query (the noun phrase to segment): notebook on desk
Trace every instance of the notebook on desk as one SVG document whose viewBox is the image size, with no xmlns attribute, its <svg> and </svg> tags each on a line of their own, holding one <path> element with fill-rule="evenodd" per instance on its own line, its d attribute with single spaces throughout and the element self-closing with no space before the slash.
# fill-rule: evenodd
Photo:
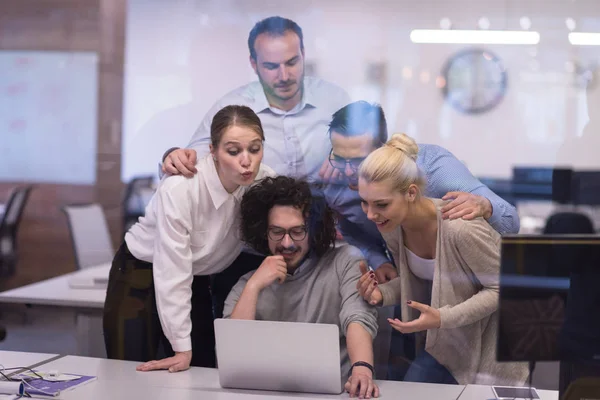
<svg viewBox="0 0 600 400">
<path fill-rule="evenodd" d="M 340 394 L 343 390 L 340 366 L 339 331 L 337 325 L 306 323 L 221 319 L 216 319 L 215 324 L 216 350 L 220 383 L 223 388 L 249 389 L 328 394 Z"/>
<path fill-rule="evenodd" d="M 73 374 L 62 374 L 67 380 L 48 380 L 51 379 L 61 379 L 61 377 L 53 377 L 44 372 L 31 370 L 11 377 L 13 379 L 21 379 L 26 382 L 24 388 L 26 393 L 33 396 L 51 397 L 55 397 L 59 396 L 61 392 L 68 391 L 80 386 L 96 380 L 98 377 Z M 44 379 L 40 378 L 41 375 Z"/>
</svg>

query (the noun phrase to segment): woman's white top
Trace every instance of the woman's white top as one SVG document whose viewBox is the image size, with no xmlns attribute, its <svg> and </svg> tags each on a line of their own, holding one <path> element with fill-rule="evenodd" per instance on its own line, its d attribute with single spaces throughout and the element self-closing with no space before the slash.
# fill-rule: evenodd
<svg viewBox="0 0 600 400">
<path fill-rule="evenodd" d="M 418 256 L 409 249 L 405 247 L 408 265 L 413 274 L 421 279 L 426 280 L 433 281 L 435 264 L 435 259 L 428 259 L 422 258 Z"/>
<path fill-rule="evenodd" d="M 125 240 L 130 251 L 136 258 L 152 263 L 157 308 L 163 330 L 174 351 L 179 352 L 191 350 L 191 286 L 194 275 L 208 275 L 220 272 L 229 266 L 241 252 L 243 244 L 240 239 L 239 228 L 240 200 L 248 187 L 240 187 L 230 195 L 221 184 L 212 155 L 207 155 L 196 164 L 197 174 L 190 179 L 180 175 L 164 177 L 145 210 L 145 215 L 125 234 Z M 261 164 L 256 180 L 275 175 L 274 171 L 266 165 Z"/>
</svg>

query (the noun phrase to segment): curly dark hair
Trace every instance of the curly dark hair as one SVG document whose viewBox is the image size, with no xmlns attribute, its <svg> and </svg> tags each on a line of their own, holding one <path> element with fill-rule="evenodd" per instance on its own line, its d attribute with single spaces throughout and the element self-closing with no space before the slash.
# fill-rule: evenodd
<svg viewBox="0 0 600 400">
<path fill-rule="evenodd" d="M 335 245 L 336 231 L 333 212 L 325 201 L 324 197 L 311 190 L 311 186 L 307 181 L 284 176 L 264 178 L 248 190 L 244 195 L 241 202 L 241 235 L 243 240 L 254 249 L 263 254 L 269 254 L 268 237 L 268 218 L 270 210 L 276 205 L 285 206 L 292 206 L 301 210 L 304 216 L 308 230 L 310 250 L 319 256 L 323 255 L 330 247 Z"/>
</svg>

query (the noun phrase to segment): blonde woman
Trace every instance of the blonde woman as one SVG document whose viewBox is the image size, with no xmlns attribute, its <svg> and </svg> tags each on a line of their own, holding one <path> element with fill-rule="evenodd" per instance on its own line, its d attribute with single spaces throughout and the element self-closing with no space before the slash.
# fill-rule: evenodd
<svg viewBox="0 0 600 400">
<path fill-rule="evenodd" d="M 498 323 L 498 290 L 500 255 L 500 236 L 483 218 L 444 220 L 440 211 L 444 201 L 423 196 L 424 179 L 416 164 L 418 148 L 413 139 L 403 134 L 395 134 L 384 146 L 371 153 L 359 167 L 359 189 L 363 210 L 379 229 L 394 259 L 399 276 L 390 282 L 379 285 L 373 273 L 364 273 L 358 284 L 360 293 L 369 304 L 384 306 L 402 304 L 402 320 L 388 319 L 393 328 L 403 333 L 417 333 L 417 357 L 405 375 L 405 380 L 431 383 L 486 384 L 520 384 L 525 382 L 529 371 L 524 363 L 496 363 L 496 339 Z"/>
</svg>

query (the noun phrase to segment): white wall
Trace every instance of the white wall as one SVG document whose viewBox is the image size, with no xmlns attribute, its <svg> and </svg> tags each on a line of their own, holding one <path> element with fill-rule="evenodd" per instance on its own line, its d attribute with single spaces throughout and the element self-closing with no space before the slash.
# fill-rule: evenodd
<svg viewBox="0 0 600 400">
<path fill-rule="evenodd" d="M 161 154 L 171 146 L 185 146 L 205 113 L 215 100 L 228 91 L 255 78 L 248 62 L 247 35 L 254 23 L 262 18 L 277 14 L 296 20 L 304 30 L 307 62 L 316 63 L 317 75 L 345 87 L 353 98 L 380 102 L 386 111 L 391 132 L 404 131 L 416 137 L 418 141 L 439 144 L 453 151 L 477 175 L 508 177 L 513 165 L 552 165 L 557 162 L 583 168 L 599 168 L 600 159 L 592 150 L 600 148 L 600 128 L 590 123 L 584 140 L 577 140 L 588 120 L 588 111 L 598 110 L 600 105 L 600 84 L 591 90 L 587 102 L 585 91 L 573 85 L 567 62 L 600 63 L 600 47 L 573 47 L 567 40 L 566 17 L 575 18 L 579 31 L 600 32 L 600 5 L 597 0 L 420 0 L 379 0 L 279 1 L 263 2 L 256 0 L 130 0 L 128 13 L 124 118 L 123 179 L 142 173 L 156 173 Z M 519 29 L 519 18 L 527 15 L 532 21 L 531 29 L 541 32 L 541 42 L 535 46 L 485 46 L 501 58 L 508 71 L 508 88 L 505 99 L 490 112 L 477 116 L 461 114 L 445 102 L 434 81 L 449 56 L 467 46 L 455 45 L 419 45 L 411 43 L 408 33 L 415 28 L 438 28 L 441 17 L 449 17 L 456 29 L 474 29 L 480 16 L 488 17 L 492 29 Z M 367 71 L 371 63 L 385 63 L 387 74 L 381 85 L 368 82 Z M 403 78 L 402 70 L 408 68 L 412 73 L 412 79 Z M 429 81 L 421 82 L 422 73 L 431 75 Z"/>
</svg>

